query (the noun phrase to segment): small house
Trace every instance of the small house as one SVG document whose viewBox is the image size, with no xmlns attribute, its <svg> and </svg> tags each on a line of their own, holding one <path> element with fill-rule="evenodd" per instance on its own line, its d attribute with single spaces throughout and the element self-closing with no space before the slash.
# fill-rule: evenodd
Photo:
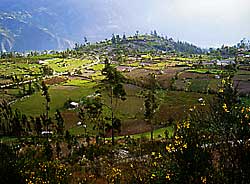
<svg viewBox="0 0 250 184">
<path fill-rule="evenodd" d="M 78 108 L 79 107 L 79 103 L 74 102 L 70 102 L 70 108 Z"/>
<path fill-rule="evenodd" d="M 216 79 L 220 79 L 220 76 L 219 75 L 215 75 L 214 78 Z"/>
<path fill-rule="evenodd" d="M 40 60 L 39 59 L 38 64 L 42 65 L 47 64 L 49 63 L 47 61 Z"/>
</svg>

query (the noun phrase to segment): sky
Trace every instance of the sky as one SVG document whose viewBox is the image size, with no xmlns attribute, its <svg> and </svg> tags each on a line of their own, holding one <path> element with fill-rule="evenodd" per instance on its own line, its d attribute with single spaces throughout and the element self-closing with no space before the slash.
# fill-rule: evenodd
<svg viewBox="0 0 250 184">
<path fill-rule="evenodd" d="M 202 47 L 215 47 L 223 45 L 221 44 L 229 45 L 233 45 L 239 42 L 242 38 L 246 38 L 250 39 L 250 0 L 137 0 L 140 4 L 141 8 L 140 9 L 138 15 L 145 24 L 139 25 L 139 29 L 141 25 L 145 29 L 143 30 L 154 28 L 161 33 L 172 37 L 177 40 L 181 40 L 190 42 Z M 127 0 L 127 3 L 131 3 L 132 6 L 131 0 Z M 130 9 L 134 11 L 134 8 Z"/>
<path fill-rule="evenodd" d="M 6 10 L 10 6 L 14 9 L 20 5 L 21 9 L 28 7 L 33 10 L 33 7 L 39 8 L 41 6 L 45 8 L 58 15 L 52 18 L 58 21 L 55 27 L 58 32 L 62 32 L 64 37 L 70 35 L 69 39 L 71 39 L 77 42 L 81 42 L 83 36 L 87 36 L 88 40 L 93 42 L 102 40 L 106 38 L 110 38 L 112 34 L 120 34 L 133 35 L 137 30 L 142 34 L 155 30 L 161 35 L 171 37 L 175 40 L 186 41 L 203 48 L 216 47 L 220 47 L 223 45 L 236 45 L 241 39 L 246 38 L 250 40 L 250 0 L 59 0 L 55 1 L 47 0 L 0 0 L 5 3 L 0 3 L 0 9 Z M 39 20 L 41 24 L 46 20 L 43 26 L 47 27 L 48 15 L 44 18 L 41 17 L 33 19 Z M 54 28 L 53 20 L 50 27 Z"/>
</svg>

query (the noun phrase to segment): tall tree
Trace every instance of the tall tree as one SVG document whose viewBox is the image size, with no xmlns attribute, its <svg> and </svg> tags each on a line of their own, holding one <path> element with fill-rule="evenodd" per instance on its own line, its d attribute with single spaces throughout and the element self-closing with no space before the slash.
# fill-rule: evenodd
<svg viewBox="0 0 250 184">
<path fill-rule="evenodd" d="M 112 36 L 111 40 L 112 44 L 116 44 L 116 38 L 114 34 L 112 34 Z"/>
<path fill-rule="evenodd" d="M 150 80 L 149 78 L 150 84 L 149 89 L 145 94 L 145 99 L 144 103 L 145 111 L 144 116 L 146 121 L 150 124 L 151 128 L 151 140 L 153 140 L 153 137 L 154 125 L 156 122 L 154 121 L 155 117 L 155 115 L 159 106 L 158 100 L 156 94 L 156 90 L 158 86 L 158 84 L 156 80 L 155 74 L 150 74 Z"/>
<path fill-rule="evenodd" d="M 64 120 L 59 110 L 56 110 L 55 118 L 57 122 L 57 132 L 58 134 L 63 135 L 64 133 Z"/>
<path fill-rule="evenodd" d="M 104 81 L 103 79 L 103 84 L 104 84 L 109 94 L 110 100 L 111 119 L 111 123 L 112 139 L 112 143 L 114 146 L 114 120 L 116 119 L 114 114 L 117 108 L 117 104 L 118 100 L 122 100 L 122 101 L 126 100 L 126 93 L 122 83 L 123 83 L 125 79 L 121 73 L 116 70 L 117 69 L 112 66 L 111 65 L 107 58 L 105 61 L 105 66 L 103 70 L 102 69 L 102 73 L 105 77 Z"/>
<path fill-rule="evenodd" d="M 124 33 L 122 39 L 122 41 L 124 44 L 127 40 L 125 33 Z"/>
<path fill-rule="evenodd" d="M 34 122 L 34 128 L 38 136 L 41 135 L 42 130 L 42 126 L 40 117 L 36 117 L 35 122 L 34 119 L 32 119 L 30 120 Z"/>
<path fill-rule="evenodd" d="M 45 106 L 46 113 L 45 114 L 44 123 L 46 123 L 46 129 L 48 132 L 49 126 L 48 128 L 50 121 L 49 117 L 50 103 L 51 99 L 49 94 L 48 87 L 43 80 L 42 85 L 42 94 L 45 98 L 46 101 Z"/>
</svg>

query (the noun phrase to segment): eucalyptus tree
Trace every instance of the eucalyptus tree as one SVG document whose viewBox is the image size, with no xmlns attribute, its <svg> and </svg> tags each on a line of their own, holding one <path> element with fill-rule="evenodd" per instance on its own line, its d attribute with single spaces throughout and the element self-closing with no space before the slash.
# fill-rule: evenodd
<svg viewBox="0 0 250 184">
<path fill-rule="evenodd" d="M 57 122 L 57 128 L 56 126 L 57 132 L 58 134 L 63 135 L 64 133 L 64 120 L 59 110 L 57 109 L 56 111 L 55 118 Z"/>
<path fill-rule="evenodd" d="M 44 96 L 46 101 L 45 106 L 45 111 L 46 111 L 44 115 L 41 115 L 41 117 L 45 126 L 46 126 L 46 127 L 47 132 L 49 128 L 49 124 L 51 124 L 51 118 L 49 118 L 50 105 L 51 99 L 49 93 L 49 89 L 47 85 L 46 85 L 44 81 L 42 81 L 42 96 Z"/>
<path fill-rule="evenodd" d="M 145 111 L 144 113 L 144 117 L 147 123 L 148 122 L 150 124 L 151 130 L 151 140 L 153 140 L 153 134 L 155 121 L 155 117 L 157 110 L 159 106 L 159 100 L 156 95 L 156 89 L 159 87 L 157 82 L 155 74 L 150 74 L 149 79 L 150 84 L 149 85 L 149 89 L 145 92 L 144 99 L 145 97 L 144 104 Z"/>
<path fill-rule="evenodd" d="M 124 76 L 118 71 L 117 71 L 115 67 L 111 65 L 107 58 L 105 61 L 105 66 L 102 71 L 102 74 L 106 77 L 102 81 L 108 93 L 110 102 L 110 106 L 109 107 L 111 111 L 111 123 L 112 139 L 112 143 L 114 146 L 114 127 L 116 118 L 114 113 L 116 112 L 117 108 L 118 100 L 122 100 L 122 101 L 126 100 L 126 94 L 125 90 L 123 86 L 123 83 L 125 80 Z"/>
</svg>

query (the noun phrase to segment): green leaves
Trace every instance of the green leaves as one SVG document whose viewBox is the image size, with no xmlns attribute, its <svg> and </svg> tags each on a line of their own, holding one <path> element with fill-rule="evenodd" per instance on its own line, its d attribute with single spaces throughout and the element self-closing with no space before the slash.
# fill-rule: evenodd
<svg viewBox="0 0 250 184">
<path fill-rule="evenodd" d="M 114 146 L 114 129 L 115 129 L 121 125 L 121 122 L 116 119 L 114 114 L 117 103 L 117 100 L 126 100 L 126 93 L 123 87 L 122 83 L 123 83 L 125 79 L 121 73 L 116 70 L 117 69 L 112 66 L 111 66 L 107 58 L 105 61 L 105 67 L 102 71 L 102 73 L 105 77 L 105 79 L 103 81 L 104 85 L 105 85 L 107 90 L 109 90 L 110 94 L 110 101 L 111 117 L 112 127 L 111 125 L 112 131 L 112 143 Z M 113 100 L 116 99 L 116 102 L 114 106 Z"/>
</svg>

